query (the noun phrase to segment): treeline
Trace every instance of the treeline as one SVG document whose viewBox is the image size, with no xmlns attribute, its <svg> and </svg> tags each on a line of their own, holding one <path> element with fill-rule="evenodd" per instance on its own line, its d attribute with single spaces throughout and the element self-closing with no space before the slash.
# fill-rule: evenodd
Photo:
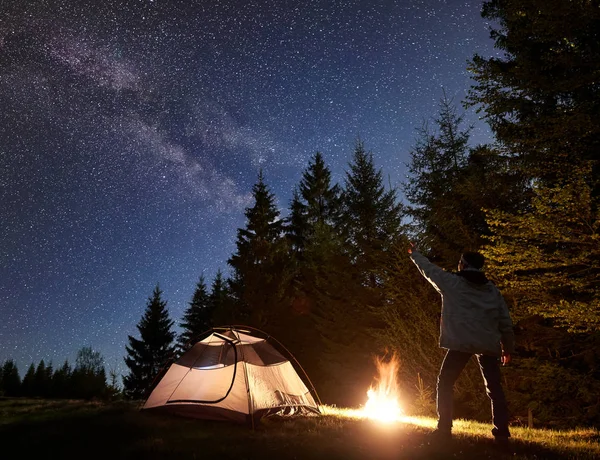
<svg viewBox="0 0 600 460">
<path fill-rule="evenodd" d="M 129 337 L 126 361 L 130 371 L 124 382 L 127 395 L 140 398 L 173 352 L 212 324 L 249 324 L 282 339 L 303 364 L 325 402 L 360 405 L 375 373 L 372 356 L 387 350 L 399 352 L 406 404 L 417 401 L 421 410 L 432 410 L 431 395 L 442 354 L 437 347 L 440 297 L 421 277 L 406 256 L 407 241 L 415 238 L 428 257 L 448 270 L 455 268 L 461 251 L 480 250 L 487 256 L 486 273 L 504 292 L 517 326 L 517 355 L 513 365 L 503 371 L 514 418 L 525 417 L 530 409 L 539 421 L 578 424 L 600 422 L 600 296 L 599 179 L 600 117 L 600 49 L 596 31 L 600 29 L 600 9 L 592 2 L 494 0 L 484 3 L 482 17 L 496 25 L 490 35 L 503 56 L 490 58 L 475 55 L 469 65 L 474 82 L 463 105 L 477 109 L 494 133 L 495 141 L 488 145 L 471 146 L 469 129 L 454 102 L 443 95 L 438 112 L 420 128 L 410 153 L 407 178 L 398 190 L 385 184 L 383 171 L 376 167 L 373 156 L 358 139 L 342 184 L 334 184 L 323 154 L 315 153 L 294 190 L 287 216 L 282 215 L 261 171 L 253 190 L 254 204 L 245 210 L 246 226 L 237 230 L 236 250 L 227 261 L 231 275 L 225 281 L 219 272 L 210 293 L 202 277 L 181 325 L 185 333 L 176 342 L 166 305 L 157 286 L 138 327 L 141 338 Z M 458 383 L 456 416 L 488 416 L 488 404 L 482 391 L 479 371 L 473 366 Z"/>
<path fill-rule="evenodd" d="M 449 270 L 455 269 L 461 251 L 480 250 L 487 257 L 486 273 L 502 290 L 516 324 L 517 350 L 512 365 L 502 370 L 513 420 L 525 419 L 531 409 L 537 422 L 568 424 L 600 423 L 600 180 L 598 154 L 600 147 L 600 40 L 600 10 L 595 2 L 550 0 L 494 0 L 483 3 L 482 17 L 495 26 L 490 35 L 503 56 L 490 58 L 475 55 L 469 64 L 474 82 L 463 105 L 478 110 L 495 136 L 492 144 L 472 146 L 471 134 L 456 103 L 442 94 L 438 112 L 424 122 L 411 149 L 406 178 L 398 188 L 391 186 L 362 141 L 357 140 L 342 181 L 334 184 L 325 156 L 317 151 L 305 168 L 283 215 L 262 171 L 252 189 L 253 204 L 245 210 L 246 224 L 237 231 L 235 251 L 227 261 L 228 277 L 219 272 L 211 282 L 200 276 L 177 335 L 159 285 L 150 295 L 136 334 L 128 338 L 125 361 L 129 371 L 122 380 L 126 397 L 145 397 L 163 368 L 212 325 L 243 324 L 261 329 L 282 341 L 303 365 L 325 403 L 360 406 L 376 373 L 373 358 L 387 351 L 399 353 L 404 404 L 410 412 L 434 410 L 432 394 L 443 353 L 438 347 L 440 296 L 419 274 L 406 255 L 408 241 L 415 240 L 431 260 Z M 68 363 L 56 370 L 43 362 L 30 368 L 20 383 L 15 363 L 8 360 L 1 369 L 3 394 L 63 397 L 93 397 L 116 386 L 107 384 L 103 366 L 89 356 L 71 368 Z M 490 417 L 478 369 L 472 363 L 457 384 L 455 413 L 459 417 Z"/>
<path fill-rule="evenodd" d="M 120 392 L 117 375 L 113 370 L 108 383 L 102 355 L 88 347 L 84 347 L 78 351 L 74 368 L 66 360 L 62 366 L 55 369 L 51 363 L 47 364 L 42 359 L 36 367 L 32 362 L 22 380 L 16 362 L 12 360 L 6 360 L 0 369 L 0 395 L 11 397 L 21 396 L 26 397 L 81 399 L 112 399 L 118 396 Z"/>
<path fill-rule="evenodd" d="M 320 152 L 314 155 L 304 174 L 291 203 L 288 218 L 280 216 L 275 196 L 270 190 L 261 171 L 253 188 L 254 205 L 246 210 L 247 226 L 238 230 L 236 251 L 228 261 L 232 275 L 225 280 L 219 271 L 209 291 L 204 278 L 200 278 L 189 306 L 180 325 L 184 331 L 176 341 L 166 306 L 158 285 L 148 300 L 146 311 L 138 326 L 140 338 L 129 337 L 126 362 L 131 372 L 124 379 L 125 392 L 132 397 L 142 397 L 167 359 L 176 351 L 184 349 L 211 325 L 240 324 L 256 327 L 285 340 L 286 345 L 305 365 L 310 375 L 322 375 L 323 389 L 331 388 L 331 397 L 340 396 L 340 384 L 345 387 L 344 398 L 362 399 L 372 377 L 372 347 L 368 346 L 370 328 L 382 326 L 373 309 L 382 302 L 381 281 L 377 268 L 401 236 L 402 207 L 398 203 L 396 190 L 387 190 L 383 183 L 383 173 L 375 167 L 372 154 L 366 151 L 362 142 L 357 141 L 345 184 L 341 186 L 331 183 L 331 173 Z M 349 373 L 342 369 L 334 371 L 335 363 L 344 361 L 348 369 L 361 369 L 361 384 L 357 385 L 343 378 Z"/>
</svg>

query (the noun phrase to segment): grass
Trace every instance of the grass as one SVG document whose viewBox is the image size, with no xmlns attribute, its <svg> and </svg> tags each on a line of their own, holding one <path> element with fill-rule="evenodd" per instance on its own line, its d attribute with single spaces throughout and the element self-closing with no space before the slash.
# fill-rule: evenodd
<svg viewBox="0 0 600 460">
<path fill-rule="evenodd" d="M 489 425 L 461 419 L 455 423 L 455 439 L 442 445 L 430 442 L 427 436 L 436 424 L 434 419 L 422 417 L 406 417 L 400 422 L 385 424 L 363 419 L 358 411 L 325 406 L 322 416 L 288 419 L 265 419 L 253 430 L 243 425 L 172 417 L 139 410 L 137 404 L 122 402 L 107 404 L 94 402 L 0 399 L 0 442 L 2 458 L 44 459 L 138 459 L 207 459 L 211 458 L 232 459 L 436 459 L 450 458 L 513 459 L 554 459 L 562 458 L 585 459 L 600 458 L 599 431 L 591 428 L 560 431 L 512 427 L 513 438 L 508 452 L 500 450 L 492 443 Z"/>
</svg>

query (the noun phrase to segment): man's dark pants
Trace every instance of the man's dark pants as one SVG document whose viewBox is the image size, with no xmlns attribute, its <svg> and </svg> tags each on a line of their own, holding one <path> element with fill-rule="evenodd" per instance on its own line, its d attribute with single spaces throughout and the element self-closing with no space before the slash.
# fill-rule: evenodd
<svg viewBox="0 0 600 460">
<path fill-rule="evenodd" d="M 438 430 L 450 431 L 452 427 L 453 411 L 453 388 L 457 379 L 471 357 L 471 353 L 448 350 L 438 375 L 437 392 Z M 476 355 L 484 382 L 487 394 L 491 401 L 493 428 L 492 432 L 494 436 L 510 436 L 508 425 L 508 411 L 507 404 L 501 383 L 501 374 L 497 356 Z"/>
</svg>

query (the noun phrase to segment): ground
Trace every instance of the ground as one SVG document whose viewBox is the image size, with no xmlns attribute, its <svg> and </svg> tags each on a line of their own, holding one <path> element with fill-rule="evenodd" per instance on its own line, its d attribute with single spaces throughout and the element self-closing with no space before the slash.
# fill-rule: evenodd
<svg viewBox="0 0 600 460">
<path fill-rule="evenodd" d="M 355 417 L 356 412 L 326 407 L 325 415 L 292 420 L 268 419 L 257 425 L 254 430 L 244 425 L 188 419 L 140 411 L 137 404 L 121 402 L 111 403 L 17 399 L 0 400 L 0 457 L 27 459 L 175 459 L 329 459 L 425 459 L 466 458 L 489 459 L 511 458 L 515 459 L 600 458 L 600 434 L 595 428 L 566 431 L 531 430 L 514 426 L 512 443 L 507 451 L 495 446 L 489 433 L 490 425 L 460 420 L 456 425 L 454 439 L 445 443 L 433 442 L 428 436 L 434 424 L 433 419 L 412 417 L 390 424 L 383 424 Z"/>
</svg>

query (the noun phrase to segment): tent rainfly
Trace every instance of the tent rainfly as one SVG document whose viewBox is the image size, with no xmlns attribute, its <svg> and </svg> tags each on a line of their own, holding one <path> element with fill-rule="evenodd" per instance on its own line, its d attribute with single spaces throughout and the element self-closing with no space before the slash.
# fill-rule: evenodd
<svg viewBox="0 0 600 460">
<path fill-rule="evenodd" d="M 320 413 L 317 403 L 318 395 L 311 393 L 290 362 L 274 345 L 280 343 L 271 337 L 259 337 L 260 331 L 246 327 L 240 328 L 232 326 L 212 329 L 207 337 L 199 341 L 172 364 L 156 386 L 145 403 L 142 409 L 159 409 L 196 418 L 254 423 L 258 419 L 272 414 L 285 415 Z"/>
</svg>

